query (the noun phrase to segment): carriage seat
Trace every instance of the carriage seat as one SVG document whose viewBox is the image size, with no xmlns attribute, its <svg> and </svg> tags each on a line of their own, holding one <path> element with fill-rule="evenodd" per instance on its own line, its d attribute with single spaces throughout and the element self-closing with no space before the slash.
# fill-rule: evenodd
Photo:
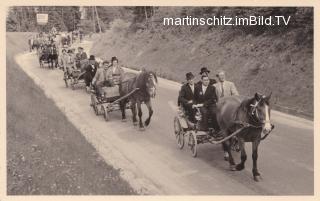
<svg viewBox="0 0 320 201">
<path fill-rule="evenodd" d="M 104 92 L 104 97 L 106 98 L 119 97 L 120 95 L 119 89 L 119 85 L 113 85 L 115 86 L 106 87 L 108 86 L 102 87 L 102 91 Z"/>
</svg>

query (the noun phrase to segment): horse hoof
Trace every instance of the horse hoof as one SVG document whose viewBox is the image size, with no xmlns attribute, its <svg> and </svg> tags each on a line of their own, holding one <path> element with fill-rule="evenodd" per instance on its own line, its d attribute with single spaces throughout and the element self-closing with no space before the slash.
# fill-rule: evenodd
<svg viewBox="0 0 320 201">
<path fill-rule="evenodd" d="M 231 171 L 236 171 L 236 166 L 234 165 L 230 165 L 229 168 Z"/>
<path fill-rule="evenodd" d="M 236 166 L 236 170 L 239 171 L 243 170 L 244 169 L 244 165 L 238 164 Z"/>
<path fill-rule="evenodd" d="M 261 176 L 254 176 L 254 181 L 257 182 L 261 181 L 262 180 Z"/>
<path fill-rule="evenodd" d="M 145 131 L 145 128 L 144 127 L 140 127 L 139 130 L 141 131 Z"/>
<path fill-rule="evenodd" d="M 133 122 L 133 125 L 136 126 L 138 125 L 138 122 Z"/>
<path fill-rule="evenodd" d="M 229 156 L 224 156 L 224 160 L 227 161 L 229 161 Z"/>
<path fill-rule="evenodd" d="M 122 122 L 127 122 L 127 119 L 122 119 Z"/>
</svg>

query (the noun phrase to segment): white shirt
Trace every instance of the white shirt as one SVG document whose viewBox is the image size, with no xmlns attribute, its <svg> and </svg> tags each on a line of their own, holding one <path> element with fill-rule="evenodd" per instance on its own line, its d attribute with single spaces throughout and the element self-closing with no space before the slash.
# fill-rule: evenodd
<svg viewBox="0 0 320 201">
<path fill-rule="evenodd" d="M 203 95 L 205 94 L 207 87 L 208 86 L 202 85 L 202 89 Z"/>
<path fill-rule="evenodd" d="M 194 84 L 191 85 L 189 84 L 190 87 L 193 93 L 194 93 Z"/>
</svg>

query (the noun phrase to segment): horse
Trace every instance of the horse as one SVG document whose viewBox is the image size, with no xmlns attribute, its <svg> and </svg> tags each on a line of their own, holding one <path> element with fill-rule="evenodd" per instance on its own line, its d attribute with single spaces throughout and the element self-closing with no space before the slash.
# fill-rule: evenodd
<svg viewBox="0 0 320 201">
<path fill-rule="evenodd" d="M 55 65 L 56 69 L 58 65 L 58 53 L 57 49 L 55 45 L 50 45 L 49 48 L 48 62 L 49 62 L 52 69 L 53 69 L 53 65 Z"/>
<path fill-rule="evenodd" d="M 236 135 L 238 141 L 241 153 L 241 162 L 235 166 L 235 163 L 231 153 L 231 139 L 222 143 L 228 153 L 229 157 L 230 170 L 235 171 L 239 171 L 244 169 L 247 157 L 245 149 L 245 142 L 252 142 L 252 154 L 253 166 L 252 170 L 253 176 L 254 181 L 258 181 L 262 178 L 257 168 L 258 148 L 261 141 L 271 132 L 274 127 L 271 123 L 270 118 L 270 106 L 269 102 L 272 92 L 270 95 L 266 96 L 257 93 L 251 98 L 240 98 L 240 96 L 234 96 L 222 98 L 218 104 L 217 103 L 216 114 L 217 122 L 220 128 L 220 131 L 225 138 L 230 135 L 236 131 L 241 131 Z M 262 132 L 264 135 L 262 138 Z"/>
<path fill-rule="evenodd" d="M 137 108 L 138 110 L 139 122 L 139 126 L 140 130 L 144 130 L 150 123 L 153 112 L 151 101 L 151 98 L 155 98 L 156 94 L 157 77 L 155 73 L 151 71 L 142 71 L 141 73 L 130 79 L 121 82 L 120 89 L 120 96 L 123 96 L 127 94 L 136 89 L 139 89 L 127 98 L 121 101 L 120 102 L 120 107 L 122 114 L 122 120 L 125 121 L 126 119 L 125 106 L 130 100 L 130 106 L 132 113 L 132 118 L 134 126 L 138 125 L 136 114 L 137 116 Z M 142 121 L 142 113 L 141 104 L 145 103 L 148 109 L 149 115 L 145 121 L 143 125 Z"/>
<path fill-rule="evenodd" d="M 49 68 L 53 68 L 51 64 L 50 66 L 51 61 L 49 57 L 50 57 L 50 46 L 46 45 L 41 45 L 39 49 L 39 55 L 38 53 L 39 58 L 40 68 L 44 67 L 43 63 L 44 64 L 46 62 L 48 64 Z"/>
<path fill-rule="evenodd" d="M 38 39 L 36 38 L 34 39 L 32 39 L 32 47 L 31 45 L 32 50 L 36 49 L 38 52 L 39 46 L 40 48 L 40 43 Z"/>
</svg>

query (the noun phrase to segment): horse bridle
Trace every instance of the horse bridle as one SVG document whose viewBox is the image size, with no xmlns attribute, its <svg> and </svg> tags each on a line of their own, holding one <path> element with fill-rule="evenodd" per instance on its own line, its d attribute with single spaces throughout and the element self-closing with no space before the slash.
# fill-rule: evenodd
<svg viewBox="0 0 320 201">
<path fill-rule="evenodd" d="M 155 97 L 156 93 L 156 89 L 155 85 L 156 87 L 155 83 L 154 79 L 155 79 L 153 74 L 150 74 L 148 78 L 148 82 L 151 78 L 152 83 L 153 81 L 153 86 L 149 88 L 153 91 L 154 91 L 153 98 Z M 149 87 L 149 83 L 147 83 L 147 87 Z"/>
</svg>

